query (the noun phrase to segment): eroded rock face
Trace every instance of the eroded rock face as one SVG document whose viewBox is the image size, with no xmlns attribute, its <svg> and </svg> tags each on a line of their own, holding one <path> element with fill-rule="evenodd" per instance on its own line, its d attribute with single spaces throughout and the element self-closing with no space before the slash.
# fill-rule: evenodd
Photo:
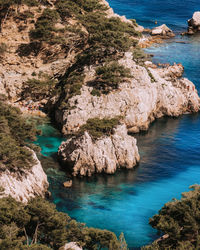
<svg viewBox="0 0 200 250">
<path fill-rule="evenodd" d="M 172 30 L 168 28 L 165 24 L 162 25 L 157 27 L 153 29 L 152 28 L 151 35 L 155 36 L 157 35 L 165 37 L 173 37 L 175 36 Z"/>
<path fill-rule="evenodd" d="M 136 139 L 131 136 L 127 135 L 127 130 L 125 125 L 120 125 L 114 130 L 114 134 L 110 136 L 105 136 L 101 138 L 94 141 L 88 133 L 89 132 L 85 132 L 84 135 L 78 138 L 74 137 L 62 143 L 59 149 L 58 154 L 61 161 L 65 166 L 71 169 L 74 176 L 78 175 L 85 176 L 90 176 L 95 173 L 100 173 L 104 172 L 108 174 L 112 174 L 120 167 L 128 168 L 128 169 L 132 168 L 136 165 L 140 158 L 138 153 L 138 149 L 136 145 Z"/>
<path fill-rule="evenodd" d="M 200 31 L 200 11 L 198 11 L 194 13 L 192 18 L 188 20 L 188 34 L 193 34 Z"/>
<path fill-rule="evenodd" d="M 194 85 L 192 82 L 185 78 L 181 78 L 184 69 L 182 65 L 176 64 L 162 68 L 154 68 L 146 66 L 146 68 L 138 65 L 132 60 L 132 53 L 126 53 L 125 57 L 119 61 L 119 63 L 130 69 L 133 77 L 130 81 L 120 84 L 119 89 L 113 91 L 107 95 L 101 95 L 100 97 L 91 95 L 92 87 L 84 86 L 82 87 L 81 94 L 71 98 L 68 103 L 72 109 L 62 111 L 56 110 L 56 120 L 62 125 L 64 134 L 69 134 L 78 131 L 81 125 L 85 124 L 88 119 L 99 117 L 100 119 L 107 118 L 113 118 L 117 116 L 121 116 L 124 117 L 124 122 L 130 132 L 137 132 L 140 130 L 146 130 L 151 122 L 156 118 L 164 116 L 178 116 L 187 112 L 197 112 L 200 107 L 200 100 Z M 92 79 L 95 73 L 94 68 L 89 68 L 87 72 L 86 72 L 88 79 Z"/>
<path fill-rule="evenodd" d="M 26 171 L 22 174 L 18 173 L 13 173 L 8 170 L 1 172 L 0 173 L 0 187 L 1 187 L 5 188 L 1 196 L 0 194 L 0 197 L 7 196 L 11 196 L 17 200 L 21 202 L 27 203 L 29 199 L 34 197 L 36 196 L 40 196 L 44 197 L 47 190 L 49 184 L 47 180 L 47 177 L 42 168 L 41 164 L 37 158 L 36 154 L 33 151 L 33 156 L 36 162 L 36 163 L 31 169 Z"/>
</svg>

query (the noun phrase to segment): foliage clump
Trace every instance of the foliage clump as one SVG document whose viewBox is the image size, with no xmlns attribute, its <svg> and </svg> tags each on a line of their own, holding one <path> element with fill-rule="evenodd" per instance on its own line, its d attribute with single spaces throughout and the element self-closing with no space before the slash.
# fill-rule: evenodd
<svg viewBox="0 0 200 250">
<path fill-rule="evenodd" d="M 67 214 L 57 211 L 54 204 L 52 204 L 41 198 L 36 198 L 29 201 L 27 205 L 21 203 L 16 201 L 13 198 L 9 197 L 0 199 L 0 249 L 38 249 L 44 250 L 53 249 L 57 249 L 66 243 L 72 241 L 76 242 L 85 249 L 103 249 L 101 248 L 120 250 L 120 244 L 115 234 L 109 231 L 92 228 L 88 228 L 84 225 L 70 218 Z"/>
<path fill-rule="evenodd" d="M 56 94 L 55 85 L 56 87 L 56 81 L 52 79 L 47 75 L 45 75 L 44 79 L 41 80 L 36 78 L 30 79 L 24 84 L 21 94 L 22 99 L 26 99 L 30 98 L 34 101 L 40 101 L 49 97 Z"/>
<path fill-rule="evenodd" d="M 29 6 L 35 6 L 39 5 L 39 1 L 37 0 L 0 0 L 0 8 L 10 7 L 10 6 L 14 5 L 18 5 L 25 4 Z"/>
<path fill-rule="evenodd" d="M 113 129 L 118 125 L 120 121 L 120 117 L 116 117 L 116 118 L 109 119 L 105 118 L 101 119 L 98 118 L 88 119 L 86 124 L 82 125 L 79 130 L 79 133 L 82 134 L 86 131 L 95 139 L 97 139 L 105 135 L 109 135 L 113 133 Z"/>
<path fill-rule="evenodd" d="M 126 68 L 122 65 L 116 62 L 112 62 L 96 68 L 96 79 L 93 81 L 88 83 L 88 85 L 93 87 L 95 89 L 100 91 L 101 93 L 108 94 L 111 90 L 116 89 L 118 88 L 120 83 L 124 81 L 126 79 L 132 78 L 130 71 L 130 69 Z"/>
<path fill-rule="evenodd" d="M 150 225 L 164 235 L 161 239 L 156 242 L 151 246 L 148 246 L 143 249 L 187 249 L 200 249 L 200 238 L 199 234 L 200 228 L 200 185 L 195 185 L 191 187 L 193 190 L 182 194 L 181 200 L 174 200 L 170 202 L 165 204 L 158 214 L 154 215 L 150 220 Z"/>
<path fill-rule="evenodd" d="M 31 142 L 35 140 L 35 135 L 37 131 L 36 130 L 33 124 L 29 123 L 22 115 L 19 109 L 18 109 L 0 101 L 0 160 L 1 170 L 5 170 L 8 169 L 12 171 L 23 171 L 24 169 L 32 167 L 35 162 L 33 158 L 32 153 L 26 146 L 31 147 Z"/>
<path fill-rule="evenodd" d="M 37 19 L 37 21 L 35 25 L 35 29 L 30 31 L 30 35 L 31 39 L 36 40 L 44 41 L 50 43 L 54 43 L 54 42 L 56 39 L 55 30 L 54 26 L 56 22 L 60 17 L 57 11 L 53 9 L 46 8 L 43 12 L 41 16 Z"/>
<path fill-rule="evenodd" d="M 58 0 L 56 2 L 56 8 L 63 20 L 70 17 L 76 17 L 87 12 L 102 11 L 106 10 L 106 7 L 101 4 L 100 4 L 99 0 Z"/>
</svg>

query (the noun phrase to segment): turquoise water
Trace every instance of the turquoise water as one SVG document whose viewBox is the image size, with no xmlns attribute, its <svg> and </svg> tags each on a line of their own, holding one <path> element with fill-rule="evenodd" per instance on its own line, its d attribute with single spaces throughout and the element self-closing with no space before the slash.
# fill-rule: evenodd
<svg viewBox="0 0 200 250">
<path fill-rule="evenodd" d="M 38 136 L 38 138 L 35 144 L 40 146 L 41 148 L 41 154 L 46 157 L 49 157 L 56 153 L 61 143 L 64 139 L 61 135 L 58 130 L 53 127 L 50 122 L 46 123 L 45 123 L 39 126 L 38 125 L 38 129 L 42 131 L 42 135 L 40 136 Z"/>
<path fill-rule="evenodd" d="M 66 174 L 58 169 L 55 158 L 55 153 L 60 143 L 63 139 L 58 132 L 49 125 L 42 128 L 46 132 L 39 138 L 38 142 L 42 148 L 42 152 L 46 157 L 46 163 L 50 184 L 50 190 L 52 193 L 52 200 L 60 211 L 67 212 L 71 216 L 82 222 L 85 222 L 89 226 L 112 230 L 118 235 L 123 231 L 130 249 L 134 249 L 151 242 L 158 237 L 155 232 L 148 224 L 149 218 L 156 213 L 165 203 L 173 198 L 180 198 L 181 192 L 187 191 L 189 186 L 195 183 L 200 183 L 200 114 L 193 115 L 185 115 L 179 118 L 163 118 L 154 122 L 147 133 L 137 134 L 138 145 L 141 157 L 141 161 L 138 167 L 132 170 L 123 170 L 119 171 L 114 175 L 99 175 L 92 178 L 74 178 L 72 188 L 68 189 L 63 189 L 63 182 L 67 178 Z M 147 1 L 147 0 L 134 1 L 126 0 L 109 0 L 110 4 L 114 7 L 115 11 L 128 17 L 138 19 L 140 24 L 150 27 L 154 25 L 155 18 L 161 23 L 165 22 L 169 26 L 174 28 L 176 34 L 186 28 L 186 21 L 198 7 L 199 3 L 197 0 L 185 1 L 166 0 L 164 5 L 162 0 Z M 178 35 L 176 38 L 168 41 L 167 43 L 149 48 L 146 51 L 155 55 L 152 61 L 166 63 L 181 62 L 185 68 L 185 75 L 196 84 L 196 86 L 200 91 L 200 84 L 199 80 L 200 72 L 200 36 L 182 38 Z M 180 41 L 185 43 L 176 43 Z"/>
</svg>

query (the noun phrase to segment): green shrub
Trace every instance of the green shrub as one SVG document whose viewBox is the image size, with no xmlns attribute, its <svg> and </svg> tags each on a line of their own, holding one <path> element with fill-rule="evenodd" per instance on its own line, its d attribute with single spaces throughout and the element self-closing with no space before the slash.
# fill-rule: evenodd
<svg viewBox="0 0 200 250">
<path fill-rule="evenodd" d="M 81 135 L 86 131 L 95 139 L 97 139 L 105 135 L 109 135 L 113 133 L 113 129 L 119 124 L 120 118 L 121 117 L 115 117 L 117 118 L 107 119 L 108 118 L 100 119 L 98 118 L 88 119 L 86 124 L 80 127 L 79 131 L 79 135 Z"/>
<path fill-rule="evenodd" d="M 81 18 L 82 24 L 85 26 L 88 31 L 90 36 L 88 41 L 91 46 L 95 46 L 97 48 L 111 50 L 113 49 L 118 51 L 119 52 L 123 52 L 128 50 L 131 46 L 135 46 L 137 43 L 137 41 L 130 37 L 133 36 L 138 36 L 141 34 L 134 30 L 134 26 L 123 22 L 118 18 L 105 18 L 105 16 L 100 13 L 95 13 L 91 12 L 86 15 L 83 15 Z"/>
<path fill-rule="evenodd" d="M 88 228 L 83 224 L 71 219 L 67 214 L 57 211 L 55 205 L 41 198 L 36 198 L 29 201 L 27 205 L 21 203 L 14 200 L 12 197 L 0 199 L 0 249 L 33 249 L 37 250 L 58 249 L 66 243 L 72 241 L 76 242 L 85 249 L 111 249 L 120 250 L 120 244 L 115 234 L 107 230 L 103 230 L 92 228 Z"/>
<path fill-rule="evenodd" d="M 80 73 L 82 72 L 75 71 L 73 71 L 64 76 L 63 80 L 61 82 L 62 86 L 61 87 L 63 88 L 61 92 L 62 92 L 63 95 L 60 97 L 63 97 L 62 101 L 60 101 L 59 109 L 67 109 L 71 108 L 68 104 L 68 100 L 74 96 L 82 94 L 81 93 L 81 89 L 83 84 L 84 78 L 84 74 Z"/>
<path fill-rule="evenodd" d="M 43 99 L 48 98 L 51 96 L 56 94 L 56 88 L 55 90 L 56 81 L 47 76 L 42 80 L 34 79 L 36 78 L 30 79 L 24 84 L 21 94 L 22 99 L 25 99 L 30 98 L 34 101 L 39 101 Z"/>
<path fill-rule="evenodd" d="M 103 66 L 98 67 L 96 70 L 96 79 L 93 81 L 88 83 L 88 85 L 101 92 L 101 93 L 108 94 L 111 90 L 119 88 L 118 87 L 120 82 L 124 81 L 126 77 L 127 78 L 131 78 L 130 69 L 126 68 L 122 65 L 116 62 L 111 62 L 113 63 L 108 63 Z"/>
<path fill-rule="evenodd" d="M 38 19 L 35 25 L 35 29 L 30 31 L 30 35 L 31 39 L 35 40 L 44 41 L 50 43 L 54 43 L 55 35 L 53 31 L 55 31 L 55 30 L 54 26 L 56 22 L 60 17 L 57 11 L 53 9 L 46 8 Z"/>
<path fill-rule="evenodd" d="M 100 97 L 101 96 L 101 92 L 98 90 L 94 88 L 91 92 L 91 95 Z"/>
<path fill-rule="evenodd" d="M 106 10 L 106 6 L 105 8 L 102 4 L 100 4 L 99 0 L 84 0 L 86 1 L 80 0 L 57 0 L 55 6 L 56 4 L 56 8 L 60 15 L 63 19 L 74 16 L 77 17 L 85 12 L 102 11 L 102 12 Z"/>
<path fill-rule="evenodd" d="M 25 120 L 20 111 L 16 108 L 12 107 L 9 105 L 0 101 L 0 160 L 1 170 L 8 169 L 12 171 L 22 171 L 26 168 L 30 168 L 35 162 L 32 156 L 31 151 L 27 148 L 25 146 L 31 147 L 31 142 L 35 140 L 36 129 L 35 129 L 34 125 Z"/>
<path fill-rule="evenodd" d="M 182 194 L 181 200 L 174 200 L 165 204 L 163 208 L 159 212 L 159 213 L 153 216 L 150 220 L 150 225 L 161 233 L 167 236 L 158 241 L 151 246 L 147 247 L 143 249 L 180 249 L 178 250 L 185 249 L 200 249 L 200 238 L 199 234 L 200 226 L 200 185 L 195 185 L 191 187 L 193 190 Z M 155 244 L 156 248 L 152 248 Z"/>
<path fill-rule="evenodd" d="M 14 5 L 18 5 L 25 4 L 29 6 L 37 6 L 39 4 L 38 0 L 0 0 L 0 6 L 1 8 L 8 7 Z"/>
</svg>

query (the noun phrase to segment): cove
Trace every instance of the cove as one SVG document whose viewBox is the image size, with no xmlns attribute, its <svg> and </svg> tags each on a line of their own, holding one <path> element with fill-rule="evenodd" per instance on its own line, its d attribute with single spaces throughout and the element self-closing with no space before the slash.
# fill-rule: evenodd
<svg viewBox="0 0 200 250">
<path fill-rule="evenodd" d="M 101 175 L 90 178 L 74 178 L 72 188 L 68 189 L 64 189 L 62 184 L 67 178 L 66 174 L 60 170 L 56 162 L 55 153 L 60 143 L 64 138 L 49 124 L 43 126 L 43 135 L 38 138 L 38 143 L 41 147 L 50 184 L 51 198 L 56 205 L 58 210 L 66 212 L 72 217 L 87 224 L 87 226 L 97 227 L 113 231 L 118 235 L 123 231 L 130 249 L 136 249 L 151 242 L 158 237 L 155 232 L 148 224 L 148 220 L 152 216 L 167 202 L 174 198 L 180 198 L 182 192 L 187 191 L 189 186 L 196 183 L 200 183 L 200 114 L 194 115 L 185 115 L 179 118 L 161 118 L 153 123 L 147 133 L 141 133 L 136 136 L 141 157 L 140 165 L 132 170 L 120 170 L 114 175 Z M 159 24 L 165 23 L 178 32 L 186 28 L 186 21 L 199 6 L 197 0 L 185 2 L 168 0 L 163 5 L 163 1 L 159 0 L 148 1 L 144 0 L 111 0 L 109 2 L 116 12 L 120 14 L 125 15 L 129 18 L 135 18 L 146 27 L 150 27 L 155 26 L 154 22 L 155 18 L 158 19 Z M 180 62 L 185 66 L 185 76 L 194 82 L 199 90 L 200 86 L 199 78 L 200 72 L 200 36 L 182 38 L 178 35 L 176 38 L 168 41 L 167 43 L 147 49 L 147 53 L 154 54 L 153 62 L 167 63 Z M 176 43 L 180 41 L 185 43 Z"/>
</svg>

